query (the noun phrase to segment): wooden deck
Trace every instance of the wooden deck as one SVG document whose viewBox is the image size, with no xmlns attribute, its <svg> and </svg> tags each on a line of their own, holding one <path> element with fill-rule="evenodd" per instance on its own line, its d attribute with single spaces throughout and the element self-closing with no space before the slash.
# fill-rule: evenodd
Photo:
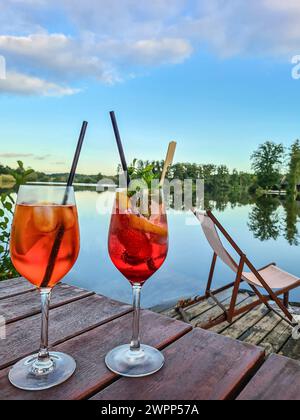
<svg viewBox="0 0 300 420">
<path fill-rule="evenodd" d="M 204 301 L 186 310 L 191 319 L 191 325 L 179 320 L 179 316 L 173 308 L 163 311 L 163 315 L 147 310 L 141 311 L 141 330 L 143 343 L 154 346 L 163 352 L 166 362 L 164 368 L 154 375 L 137 379 L 121 378 L 108 370 L 105 364 L 105 355 L 114 347 L 129 341 L 132 333 L 132 307 L 79 288 L 61 284 L 54 289 L 51 306 L 49 340 L 51 349 L 68 353 L 76 359 L 77 369 L 73 376 L 65 383 L 46 391 L 26 392 L 13 387 L 8 381 L 8 372 L 15 362 L 38 350 L 40 334 L 40 308 L 38 292 L 22 278 L 0 282 L 0 315 L 6 322 L 6 337 L 0 336 L 0 400 L 75 400 L 90 399 L 105 402 L 112 400 L 132 401 L 139 400 L 225 400 L 237 398 L 243 400 L 272 399 L 300 400 L 300 362 L 276 355 L 267 358 L 264 349 L 269 353 L 273 351 L 298 357 L 298 341 L 290 340 L 291 328 L 261 307 L 238 319 L 230 326 L 224 323 L 214 328 L 212 332 L 196 327 L 220 315 L 220 311 L 212 302 Z M 251 302 L 252 297 L 246 292 L 239 295 L 240 304 Z M 221 298 L 224 304 L 228 303 L 228 294 L 221 294 Z M 252 344 L 259 344 L 265 349 L 258 347 Z"/>
<path fill-rule="evenodd" d="M 214 327 L 209 329 L 210 331 L 235 339 L 264 348 L 267 355 L 275 353 L 300 361 L 300 340 L 297 341 L 292 338 L 292 327 L 273 312 L 268 310 L 265 305 L 261 305 L 253 310 L 234 319 L 233 323 L 224 322 Z M 188 321 L 194 327 L 200 327 L 208 330 L 207 323 L 215 320 L 222 314 L 222 310 L 216 304 L 213 300 L 208 299 L 194 305 L 184 310 L 184 320 L 174 306 L 167 308 L 154 310 L 162 314 L 177 320 Z M 246 291 L 241 291 L 238 297 L 238 305 L 241 307 L 250 303 L 257 298 Z M 228 307 L 232 290 L 228 290 L 219 294 L 218 298 L 226 308 Z"/>
</svg>

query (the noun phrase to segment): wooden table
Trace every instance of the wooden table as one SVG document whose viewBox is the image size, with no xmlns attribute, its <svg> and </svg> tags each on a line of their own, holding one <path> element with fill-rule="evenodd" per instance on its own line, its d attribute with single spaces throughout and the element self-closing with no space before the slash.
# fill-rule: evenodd
<svg viewBox="0 0 300 420">
<path fill-rule="evenodd" d="M 270 400 L 272 401 L 277 400 L 279 401 L 284 400 L 300 400 L 300 362 L 281 356 L 275 355 L 275 354 L 269 357 L 269 358 L 238 398 L 240 400 Z"/>
<path fill-rule="evenodd" d="M 50 314 L 50 332 L 49 337 L 51 348 L 68 353 L 76 359 L 78 369 L 71 379 L 62 385 L 46 391 L 32 393 L 19 390 L 11 386 L 7 378 L 10 367 L 18 360 L 37 351 L 39 346 L 40 326 L 40 305 L 38 292 L 23 279 L 0 282 L 0 315 L 5 316 L 7 323 L 7 340 L 0 340 L 0 400 L 11 399 L 39 400 L 54 399 L 72 400 L 87 399 L 102 400 L 151 399 L 168 400 L 231 399 L 237 396 L 261 365 L 264 359 L 264 353 L 262 349 L 199 329 L 194 329 L 189 325 L 146 310 L 141 313 L 142 341 L 163 351 L 166 358 L 165 367 L 157 374 L 147 378 L 137 379 L 120 378 L 105 367 L 104 359 L 107 352 L 116 346 L 128 342 L 131 337 L 132 310 L 130 306 L 78 288 L 62 284 L 54 289 Z"/>
</svg>

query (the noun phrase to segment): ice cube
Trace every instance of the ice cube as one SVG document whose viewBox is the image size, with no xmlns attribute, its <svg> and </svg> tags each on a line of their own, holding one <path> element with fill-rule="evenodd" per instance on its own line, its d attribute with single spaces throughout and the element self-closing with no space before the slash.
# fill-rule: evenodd
<svg viewBox="0 0 300 420">
<path fill-rule="evenodd" d="M 58 223 L 58 212 L 59 208 L 54 206 L 48 206 L 50 205 L 45 206 L 43 205 L 41 206 L 37 206 L 33 208 L 33 219 L 35 227 L 39 232 L 46 233 L 50 233 L 54 231 L 57 227 Z"/>
<path fill-rule="evenodd" d="M 61 212 L 63 223 L 65 230 L 68 230 L 74 227 L 76 220 L 74 212 L 74 209 L 69 207 L 65 207 L 61 209 Z"/>
</svg>

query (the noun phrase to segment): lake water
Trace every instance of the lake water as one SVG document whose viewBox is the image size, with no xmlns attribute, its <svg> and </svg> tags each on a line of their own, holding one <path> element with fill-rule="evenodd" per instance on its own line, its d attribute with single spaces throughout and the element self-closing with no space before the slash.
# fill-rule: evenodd
<svg viewBox="0 0 300 420">
<path fill-rule="evenodd" d="M 251 204 L 239 204 L 225 201 L 221 203 L 210 202 L 215 214 L 235 239 L 239 245 L 258 268 L 274 261 L 282 268 L 300 277 L 300 266 L 299 261 L 300 249 L 297 244 L 298 235 L 296 230 L 300 228 L 298 221 L 299 213 L 298 202 L 286 204 L 275 198 L 270 197 Z M 170 210 L 168 214 L 169 222 L 170 246 L 168 257 L 163 267 L 144 285 L 142 302 L 144 307 L 149 307 L 186 297 L 203 293 L 207 279 L 212 257 L 212 251 L 205 239 L 200 226 L 194 216 L 187 213 Z M 117 270 L 110 261 L 107 249 L 107 241 L 110 218 L 110 214 L 103 214 L 103 209 L 108 205 L 112 207 L 114 194 L 110 192 L 98 194 L 94 191 L 77 191 L 76 195 L 80 220 L 81 236 L 81 250 L 79 258 L 74 268 L 64 281 L 125 302 L 131 302 L 131 288 L 128 282 Z M 216 269 L 215 285 L 220 286 L 234 280 L 234 274 L 220 262 Z M 300 302 L 300 289 L 292 293 L 292 300 Z"/>
</svg>

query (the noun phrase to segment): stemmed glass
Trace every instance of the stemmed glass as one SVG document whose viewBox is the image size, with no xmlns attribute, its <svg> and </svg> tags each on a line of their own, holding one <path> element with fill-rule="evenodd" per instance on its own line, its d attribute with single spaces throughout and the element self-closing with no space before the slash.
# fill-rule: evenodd
<svg viewBox="0 0 300 420">
<path fill-rule="evenodd" d="M 76 368 L 76 364 L 72 357 L 58 352 L 48 352 L 48 327 L 50 298 L 53 287 L 69 272 L 75 263 L 79 254 L 80 244 L 78 218 L 73 187 L 31 186 L 20 186 L 12 227 L 10 247 L 12 262 L 19 273 L 38 288 L 41 296 L 42 310 L 41 344 L 39 353 L 25 358 L 16 364 L 9 373 L 9 381 L 18 388 L 31 391 L 48 389 L 64 382 L 73 374 Z"/>
<path fill-rule="evenodd" d="M 164 364 L 164 357 L 157 349 L 141 344 L 139 331 L 141 290 L 146 281 L 161 267 L 167 257 L 168 249 L 168 231 L 167 218 L 163 201 L 162 189 L 157 189 L 148 194 L 148 190 L 141 194 L 143 204 L 138 200 L 128 197 L 127 190 L 117 190 L 116 198 L 109 231 L 109 253 L 112 261 L 116 267 L 127 279 L 133 287 L 133 335 L 130 345 L 123 345 L 112 350 L 106 357 L 106 365 L 112 371 L 125 377 L 140 377 L 152 374 L 161 369 Z"/>
</svg>

